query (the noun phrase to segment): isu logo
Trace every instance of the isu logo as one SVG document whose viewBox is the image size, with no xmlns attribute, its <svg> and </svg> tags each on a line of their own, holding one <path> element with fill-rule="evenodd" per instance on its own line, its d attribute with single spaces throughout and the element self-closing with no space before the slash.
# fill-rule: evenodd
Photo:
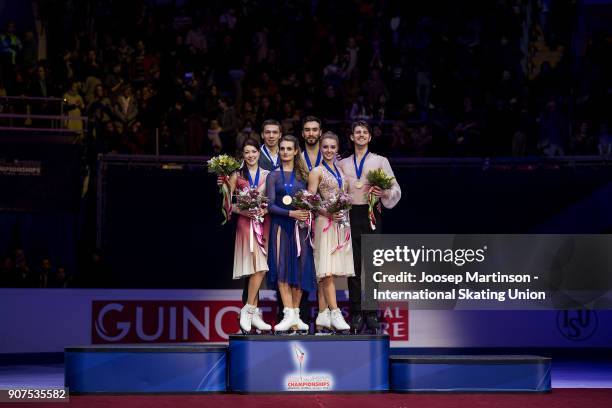
<svg viewBox="0 0 612 408">
<path fill-rule="evenodd" d="M 209 342 L 223 342 L 228 340 L 230 334 L 238 333 L 237 317 L 240 311 L 241 301 L 150 301 L 93 301 L 92 310 L 92 344 L 119 343 L 178 343 Z"/>
<path fill-rule="evenodd" d="M 596 332 L 598 325 L 598 320 L 596 312 L 593 310 L 565 310 L 557 312 L 557 326 L 562 335 L 568 339 L 574 341 L 581 341 L 589 338 Z"/>
</svg>

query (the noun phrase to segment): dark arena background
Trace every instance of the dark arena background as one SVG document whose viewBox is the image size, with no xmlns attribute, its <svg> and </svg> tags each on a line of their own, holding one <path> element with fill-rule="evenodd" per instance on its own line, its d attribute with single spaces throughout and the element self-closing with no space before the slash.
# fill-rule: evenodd
<svg viewBox="0 0 612 408">
<path fill-rule="evenodd" d="M 248 137 L 263 142 L 263 121 L 277 120 L 282 134 L 294 134 L 303 145 L 302 120 L 309 115 L 321 118 L 323 130 L 338 134 L 340 157 L 353 155 L 352 122 L 365 121 L 371 129 L 370 151 L 387 157 L 402 192 L 398 205 L 382 211 L 384 234 L 612 234 L 612 0 L 472 0 L 461 1 L 343 0 L 238 0 L 212 1 L 166 0 L 0 0 L 0 403 L 16 402 L 15 390 L 64 390 L 73 406 L 166 406 L 295 404 L 301 407 L 336 406 L 533 407 L 608 407 L 612 402 L 612 313 L 608 310 L 411 310 L 407 303 L 380 306 L 378 333 L 322 336 L 241 335 L 239 324 L 244 280 L 232 279 L 238 214 L 224 225 L 217 177 L 207 171 L 207 159 L 222 153 L 242 159 L 242 145 Z M 275 290 L 264 281 L 259 300 L 265 321 L 278 324 L 283 312 Z M 351 319 L 346 280 L 336 279 L 338 304 L 347 321 Z M 316 293 L 310 293 L 305 319 L 314 334 L 318 307 Z M 283 390 L 272 384 L 273 373 L 285 373 Z M 270 385 L 257 382 L 258 376 L 270 378 Z"/>
</svg>

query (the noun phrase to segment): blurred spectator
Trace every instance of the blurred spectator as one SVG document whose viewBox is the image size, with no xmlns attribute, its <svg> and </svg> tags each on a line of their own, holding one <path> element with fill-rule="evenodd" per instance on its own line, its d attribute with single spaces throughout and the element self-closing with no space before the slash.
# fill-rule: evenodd
<svg viewBox="0 0 612 408">
<path fill-rule="evenodd" d="M 338 96 L 336 88 L 329 84 L 326 88 L 324 97 L 323 98 L 319 105 L 319 109 L 323 118 L 327 119 L 336 120 L 340 120 L 345 118 L 344 106 L 342 99 Z"/>
<path fill-rule="evenodd" d="M 417 128 L 413 129 L 410 133 L 410 142 L 412 153 L 413 151 L 414 156 L 420 157 L 429 156 L 433 138 L 429 126 L 423 122 Z"/>
<path fill-rule="evenodd" d="M 575 155 L 589 155 L 595 153 L 595 142 L 593 137 L 590 131 L 588 122 L 584 121 L 579 123 L 574 132 L 571 139 L 570 143 L 571 153 Z"/>
<path fill-rule="evenodd" d="M 455 126 L 453 138 L 454 144 L 453 153 L 458 156 L 473 155 L 480 139 L 480 119 L 474 109 L 471 97 L 467 96 L 463 98 L 463 110 L 459 116 L 458 121 Z"/>
<path fill-rule="evenodd" d="M 353 104 L 350 111 L 349 117 L 351 121 L 364 121 L 368 122 L 372 117 L 372 106 L 368 104 L 364 96 L 360 94 L 357 99 Z"/>
<path fill-rule="evenodd" d="M 612 154 L 612 136 L 609 132 L 607 123 L 602 123 L 600 127 L 598 138 L 598 150 L 600 155 L 608 157 Z"/>
<path fill-rule="evenodd" d="M 93 98 L 90 102 L 87 107 L 87 116 L 91 119 L 95 120 L 97 124 L 102 124 L 110 120 L 113 114 L 112 109 L 111 102 L 110 98 L 106 95 L 106 91 L 103 85 L 100 84 L 95 87 L 94 91 Z"/>
<path fill-rule="evenodd" d="M 371 106 L 378 102 L 381 96 L 388 97 L 388 91 L 386 87 L 381 78 L 380 73 L 377 69 L 371 71 L 370 77 L 364 86 L 364 90 L 367 96 L 367 103 Z"/>
<path fill-rule="evenodd" d="M 46 98 L 56 96 L 56 92 L 52 83 L 47 76 L 47 71 L 45 67 L 41 65 L 39 65 L 36 70 L 36 75 L 29 85 L 28 96 L 39 98 Z M 50 109 L 50 102 L 40 99 L 39 99 L 30 103 L 31 111 L 33 114 L 44 115 L 48 115 L 52 113 Z M 50 121 L 45 119 L 43 120 L 38 120 L 33 124 L 40 127 L 50 126 Z"/>
<path fill-rule="evenodd" d="M 80 85 L 77 81 L 72 81 L 67 91 L 64 95 L 64 108 L 70 119 L 67 120 L 65 127 L 80 135 L 83 133 L 83 120 L 80 118 L 84 109 L 84 102 L 79 93 Z"/>
<path fill-rule="evenodd" d="M 213 120 L 210 122 L 210 126 L 207 132 L 208 138 L 211 144 L 212 150 L 214 154 L 218 154 L 222 151 L 223 146 L 220 135 L 222 130 L 217 120 Z"/>
<path fill-rule="evenodd" d="M 558 109 L 556 100 L 550 100 L 546 105 L 544 110 L 541 114 L 539 119 L 540 135 L 538 142 L 538 148 L 541 149 L 546 156 L 563 156 L 567 129 L 567 124 L 565 119 Z"/>
<path fill-rule="evenodd" d="M 14 251 L 14 255 L 15 269 L 19 284 L 18 288 L 19 287 L 32 288 L 41 288 L 41 277 L 38 271 L 34 271 L 29 268 L 25 253 L 23 249 L 18 248 Z"/>
<path fill-rule="evenodd" d="M 106 263 L 103 252 L 99 249 L 92 252 L 90 263 L 87 268 L 87 273 L 84 287 L 103 288 L 112 288 L 117 286 L 117 279 L 116 277 Z"/>
<path fill-rule="evenodd" d="M 69 286 L 69 279 L 66 274 L 65 268 L 62 266 L 58 266 L 57 270 L 49 274 L 47 286 L 49 288 L 65 288 Z"/>
<path fill-rule="evenodd" d="M 219 100 L 219 107 L 221 111 L 219 118 L 219 123 L 221 127 L 221 134 L 220 136 L 224 147 L 224 151 L 233 153 L 236 148 L 236 141 L 239 123 L 236 111 L 227 97 L 221 97 Z"/>
<path fill-rule="evenodd" d="M 109 91 L 111 97 L 115 97 L 118 93 L 122 86 L 124 82 L 122 75 L 122 65 L 120 62 L 116 62 L 113 66 L 111 72 L 107 74 L 104 80 L 104 85 Z"/>
<path fill-rule="evenodd" d="M 41 280 L 41 284 L 40 287 L 44 288 L 49 287 L 49 279 L 52 279 L 56 271 L 53 271 L 50 259 L 45 257 L 41 260 L 41 265 L 38 272 Z"/>
<path fill-rule="evenodd" d="M 0 287 L 11 288 L 20 287 L 21 283 L 21 277 L 18 275 L 13 258 L 9 256 L 7 256 L 2 259 L 2 264 L 0 264 Z"/>
<path fill-rule="evenodd" d="M 13 66 L 17 64 L 18 54 L 22 49 L 23 45 L 16 33 L 16 27 L 15 22 L 9 21 L 6 26 L 5 30 L 0 31 L 0 58 L 2 58 L 2 62 L 6 62 Z"/>
<path fill-rule="evenodd" d="M 26 31 L 24 35 L 22 60 L 23 68 L 27 70 L 31 69 L 35 66 L 38 61 L 38 47 L 33 31 Z"/>
<path fill-rule="evenodd" d="M 123 89 L 121 94 L 116 98 L 114 106 L 114 114 L 116 119 L 124 126 L 130 126 L 136 119 L 138 115 L 138 108 L 136 100 L 133 94 L 133 90 L 131 86 L 127 85 Z"/>
</svg>

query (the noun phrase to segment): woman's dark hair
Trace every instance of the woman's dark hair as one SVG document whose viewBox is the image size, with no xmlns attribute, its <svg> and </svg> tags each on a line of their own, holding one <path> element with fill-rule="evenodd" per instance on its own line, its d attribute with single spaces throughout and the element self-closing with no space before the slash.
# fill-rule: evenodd
<svg viewBox="0 0 612 408">
<path fill-rule="evenodd" d="M 260 148 L 260 143 L 255 139 L 251 138 L 247 138 L 244 142 L 241 148 L 242 152 L 246 146 L 251 146 L 256 148 L 259 152 Z M 244 163 L 241 170 L 241 175 L 244 179 L 248 179 L 248 168 L 246 164 L 247 163 Z"/>
</svg>

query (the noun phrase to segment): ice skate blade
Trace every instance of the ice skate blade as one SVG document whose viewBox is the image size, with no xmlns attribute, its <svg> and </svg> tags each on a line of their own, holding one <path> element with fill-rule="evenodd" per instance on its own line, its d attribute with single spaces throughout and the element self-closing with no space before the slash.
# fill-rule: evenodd
<svg viewBox="0 0 612 408">
<path fill-rule="evenodd" d="M 274 331 L 274 335 L 283 336 L 292 336 L 296 335 L 296 332 L 294 330 L 290 329 L 291 330 L 281 331 Z"/>
</svg>

